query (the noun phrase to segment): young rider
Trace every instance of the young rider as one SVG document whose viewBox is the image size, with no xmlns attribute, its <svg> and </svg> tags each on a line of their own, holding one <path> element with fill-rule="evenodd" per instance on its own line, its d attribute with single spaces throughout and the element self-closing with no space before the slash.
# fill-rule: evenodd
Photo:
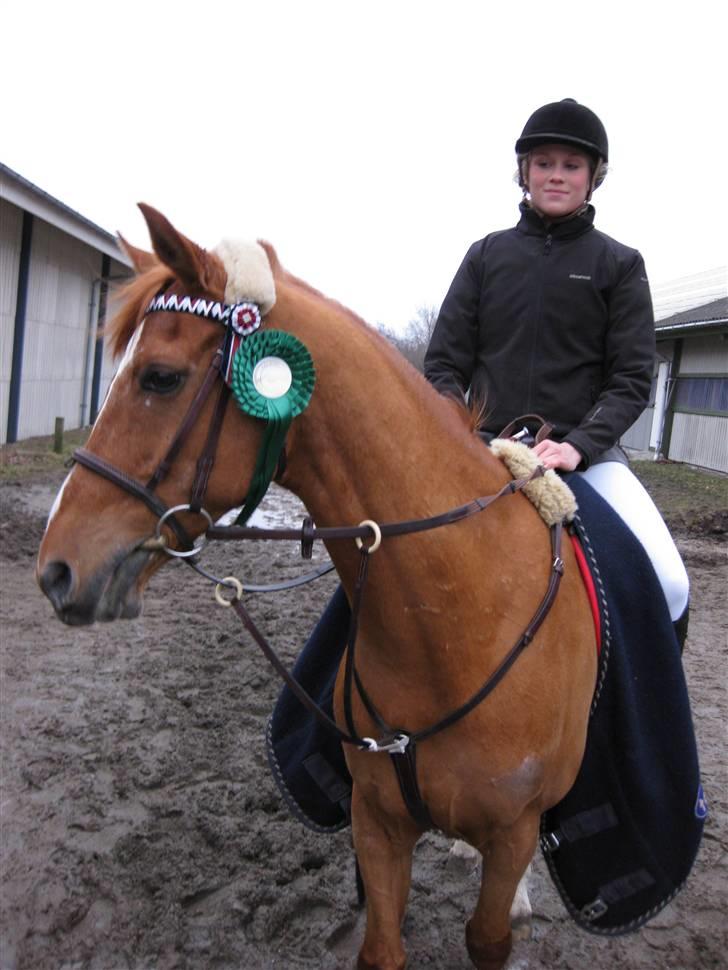
<svg viewBox="0 0 728 970">
<path fill-rule="evenodd" d="M 521 414 L 540 414 L 554 430 L 534 448 L 546 468 L 580 472 L 601 496 L 615 509 L 641 541 L 657 572 L 681 643 L 687 629 L 688 579 L 682 560 L 657 509 L 628 466 L 626 456 L 616 443 L 648 404 L 655 350 L 654 317 L 642 255 L 595 229 L 591 195 L 607 175 L 608 141 L 604 126 L 593 111 L 569 98 L 543 106 L 531 114 L 516 145 L 519 184 L 524 193 L 518 226 L 490 234 L 470 247 L 445 297 L 425 359 L 425 376 L 442 392 L 461 397 L 468 394 L 486 403 L 483 436 L 490 439 Z"/>
</svg>

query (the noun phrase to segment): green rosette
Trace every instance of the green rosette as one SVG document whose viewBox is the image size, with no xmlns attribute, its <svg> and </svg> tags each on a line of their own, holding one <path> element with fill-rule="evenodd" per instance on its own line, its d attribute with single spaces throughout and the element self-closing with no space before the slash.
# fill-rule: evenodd
<svg viewBox="0 0 728 970">
<path fill-rule="evenodd" d="M 231 388 L 237 404 L 244 413 L 266 422 L 266 427 L 246 499 L 235 524 L 245 523 L 265 494 L 273 477 L 291 420 L 307 408 L 315 385 L 315 370 L 310 354 L 303 343 L 287 332 L 271 330 L 260 330 L 246 338 L 241 344 L 233 360 L 231 380 Z"/>
</svg>

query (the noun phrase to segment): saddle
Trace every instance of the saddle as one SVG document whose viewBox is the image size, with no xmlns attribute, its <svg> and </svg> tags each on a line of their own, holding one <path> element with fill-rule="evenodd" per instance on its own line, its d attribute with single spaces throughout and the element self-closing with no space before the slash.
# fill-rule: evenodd
<svg viewBox="0 0 728 970">
<path fill-rule="evenodd" d="M 584 760 L 571 792 L 541 817 L 541 845 L 552 879 L 570 915 L 581 927 L 593 933 L 612 935 L 635 930 L 662 909 L 684 885 L 697 853 L 707 808 L 700 781 L 696 744 L 678 644 L 659 582 L 642 547 L 620 518 L 582 478 L 574 474 L 566 479 L 579 504 L 572 524 L 593 577 L 594 599 L 599 616 L 601 647 Z M 340 743 L 316 721 L 284 686 L 267 727 L 267 747 L 272 773 L 291 812 L 306 826 L 320 832 L 336 832 L 350 823 L 351 780 Z M 295 677 L 329 714 L 332 710 L 334 685 L 346 638 L 350 608 L 342 589 L 338 588 L 293 668 Z"/>
</svg>

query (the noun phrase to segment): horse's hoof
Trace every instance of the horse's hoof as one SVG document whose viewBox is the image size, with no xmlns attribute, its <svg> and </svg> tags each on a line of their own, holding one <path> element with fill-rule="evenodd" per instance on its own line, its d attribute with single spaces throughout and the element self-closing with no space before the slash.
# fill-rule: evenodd
<svg viewBox="0 0 728 970">
<path fill-rule="evenodd" d="M 473 964 L 478 970 L 502 970 L 510 955 L 512 944 L 512 935 L 510 931 L 502 940 L 492 943 L 476 944 L 472 939 L 472 934 L 469 922 L 466 927 L 466 941 L 468 953 Z"/>
<path fill-rule="evenodd" d="M 468 844 L 460 840 L 456 840 L 450 848 L 446 862 L 446 869 L 455 876 L 470 876 L 477 872 L 480 866 L 482 856 L 479 851 Z"/>
<path fill-rule="evenodd" d="M 364 957 L 360 953 L 357 961 L 356 970 L 382 970 L 381 964 L 377 963 L 375 964 L 370 962 Z M 406 958 L 404 958 L 402 962 L 397 964 L 396 968 L 390 963 L 387 964 L 388 967 L 392 967 L 392 970 L 405 970 Z"/>
<path fill-rule="evenodd" d="M 512 937 L 512 942 L 522 942 L 530 940 L 532 936 L 532 920 L 530 915 L 523 915 L 515 918 L 511 925 Z"/>
</svg>

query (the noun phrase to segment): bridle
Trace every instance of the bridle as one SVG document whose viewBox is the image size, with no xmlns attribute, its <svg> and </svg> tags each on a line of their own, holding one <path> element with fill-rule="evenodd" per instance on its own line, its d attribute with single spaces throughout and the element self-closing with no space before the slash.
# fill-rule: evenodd
<svg viewBox="0 0 728 970">
<path fill-rule="evenodd" d="M 216 584 L 216 598 L 221 604 L 232 607 L 269 662 L 302 704 L 342 742 L 366 751 L 388 753 L 392 758 L 405 802 L 415 819 L 427 828 L 433 824 L 418 788 L 415 757 L 416 743 L 441 732 L 467 715 L 493 691 L 534 637 L 546 617 L 558 591 L 563 569 L 561 554 L 562 522 L 551 527 L 552 563 L 547 588 L 527 626 L 486 682 L 458 707 L 427 727 L 415 732 L 387 724 L 367 692 L 356 670 L 355 653 L 359 621 L 369 562 L 383 540 L 447 526 L 481 512 L 504 496 L 515 494 L 545 473 L 540 464 L 528 476 L 510 481 L 498 491 L 432 517 L 380 524 L 368 519 L 356 526 L 318 527 L 307 516 L 299 528 L 260 528 L 243 525 L 216 526 L 203 504 L 231 391 L 225 377 L 242 342 L 260 327 L 260 315 L 255 304 L 228 305 L 185 297 L 159 295 L 151 302 L 146 312 L 182 312 L 217 320 L 227 328 L 221 344 L 213 356 L 205 376 L 162 460 L 145 484 L 83 447 L 73 452 L 75 462 L 96 473 L 144 503 L 159 518 L 155 538 L 140 546 L 182 558 Z M 344 713 L 347 730 L 343 730 L 294 679 L 255 624 L 242 601 L 243 585 L 232 576 L 219 581 L 194 563 L 200 551 L 175 515 L 181 510 L 203 515 L 209 523 L 203 540 L 299 540 L 303 558 L 310 558 L 314 541 L 354 540 L 359 548 L 359 566 L 353 590 L 344 674 Z M 170 508 L 156 495 L 156 487 L 165 479 L 214 390 L 216 394 L 204 446 L 198 460 L 188 503 Z M 354 689 L 381 734 L 378 740 L 360 736 L 354 722 L 353 701 Z M 163 524 L 169 525 L 183 549 L 170 549 L 161 531 Z M 233 321 L 241 306 L 245 311 L 247 332 L 241 333 Z M 320 569 L 312 576 L 271 587 L 251 587 L 256 590 L 286 588 L 324 573 Z M 234 591 L 231 600 L 223 596 L 224 587 Z"/>
<path fill-rule="evenodd" d="M 73 460 L 114 483 L 143 502 L 159 518 L 164 517 L 166 524 L 171 528 L 186 554 L 192 555 L 194 547 L 190 537 L 175 515 L 155 494 L 158 485 L 165 479 L 212 393 L 217 388 L 217 393 L 204 447 L 198 459 L 187 508 L 192 513 L 200 514 L 214 463 L 221 429 L 230 395 L 230 386 L 227 379 L 231 362 L 242 341 L 258 330 L 262 322 L 258 305 L 248 301 L 232 304 L 162 292 L 156 295 L 147 306 L 144 317 L 153 312 L 167 312 L 184 313 L 218 322 L 226 328 L 221 344 L 213 356 L 204 379 L 193 399 L 166 453 L 147 482 L 138 481 L 105 460 L 83 448 L 74 450 Z"/>
<path fill-rule="evenodd" d="M 171 528 L 182 547 L 182 555 L 191 556 L 196 551 L 191 538 L 175 513 L 184 509 L 193 513 L 205 515 L 211 525 L 212 520 L 208 513 L 203 512 L 205 495 L 214 463 L 221 429 L 230 394 L 229 387 L 221 377 L 225 353 L 223 344 L 214 354 L 204 379 L 189 407 L 167 451 L 146 483 L 139 481 L 109 462 L 84 448 L 78 448 L 72 453 L 74 461 L 113 483 L 142 502 Z M 216 388 L 217 393 L 204 447 L 198 459 L 187 505 L 171 509 L 156 495 L 156 488 L 165 479 L 212 393 Z M 173 554 L 176 550 L 167 550 Z"/>
</svg>

